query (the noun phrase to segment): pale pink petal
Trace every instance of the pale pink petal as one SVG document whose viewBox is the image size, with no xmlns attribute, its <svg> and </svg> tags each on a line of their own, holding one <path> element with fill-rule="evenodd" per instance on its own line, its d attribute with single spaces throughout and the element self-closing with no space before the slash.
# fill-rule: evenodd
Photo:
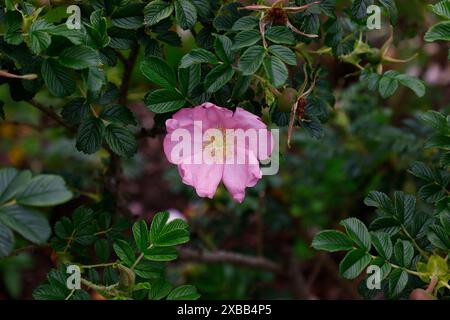
<svg viewBox="0 0 450 320">
<path fill-rule="evenodd" d="M 240 203 L 244 200 L 245 196 L 245 191 L 246 187 L 251 187 L 255 186 L 257 182 L 261 179 L 262 173 L 259 167 L 257 160 L 252 153 L 241 149 L 237 152 L 244 152 L 251 162 L 244 164 L 231 164 L 225 163 L 223 171 L 223 182 L 227 189 L 231 194 L 234 200 Z"/>
<path fill-rule="evenodd" d="M 194 187 L 198 196 L 203 197 L 213 198 L 218 186 L 221 181 L 223 174 L 224 168 L 223 164 L 204 164 L 181 163 L 178 167 L 181 178 L 183 183 Z"/>
</svg>

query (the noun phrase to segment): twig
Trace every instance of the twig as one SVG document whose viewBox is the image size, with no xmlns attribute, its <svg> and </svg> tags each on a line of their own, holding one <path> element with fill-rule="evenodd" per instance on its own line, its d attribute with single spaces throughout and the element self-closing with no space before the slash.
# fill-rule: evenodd
<svg viewBox="0 0 450 320">
<path fill-rule="evenodd" d="M 216 251 L 212 252 L 204 251 L 198 251 L 191 249 L 183 248 L 178 249 L 179 257 L 182 260 L 199 262 L 204 263 L 230 263 L 236 265 L 255 268 L 262 269 L 272 272 L 281 274 L 282 270 L 281 266 L 272 261 L 267 259 L 268 258 L 250 256 L 237 253 L 222 251 Z"/>
<path fill-rule="evenodd" d="M 119 103 L 125 105 L 127 104 L 128 100 L 128 94 L 130 82 L 139 51 L 139 47 L 140 46 L 136 45 L 131 49 L 128 59 L 124 60 L 121 59 L 119 54 L 119 58 L 124 64 L 124 69 L 125 67 L 124 74 L 122 80 L 120 91 Z"/>
<path fill-rule="evenodd" d="M 75 129 L 71 126 L 66 123 L 65 122 L 53 109 L 52 107 L 47 107 L 43 105 L 39 102 L 34 99 L 31 100 L 27 102 L 34 107 L 39 110 L 47 116 L 52 119 L 72 133 L 74 133 Z"/>
</svg>

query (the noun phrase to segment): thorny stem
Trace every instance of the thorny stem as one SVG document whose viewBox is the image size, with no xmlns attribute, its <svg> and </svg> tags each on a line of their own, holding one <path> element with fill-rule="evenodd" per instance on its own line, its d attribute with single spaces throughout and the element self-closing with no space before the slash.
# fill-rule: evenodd
<svg viewBox="0 0 450 320">
<path fill-rule="evenodd" d="M 116 283 L 112 285 L 108 286 L 98 285 L 91 282 L 83 278 L 81 279 L 81 283 L 89 288 L 94 290 L 97 291 L 102 291 L 107 292 L 113 295 L 117 294 L 118 292 L 116 288 L 118 287 L 119 283 Z"/>
</svg>

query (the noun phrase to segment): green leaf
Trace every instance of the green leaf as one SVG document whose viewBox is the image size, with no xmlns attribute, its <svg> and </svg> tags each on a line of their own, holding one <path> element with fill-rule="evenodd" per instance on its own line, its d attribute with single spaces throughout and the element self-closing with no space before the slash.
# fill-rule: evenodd
<svg viewBox="0 0 450 320">
<path fill-rule="evenodd" d="M 152 236 L 152 234 L 150 234 L 153 244 L 158 247 L 167 247 L 181 244 L 185 243 L 189 241 L 189 236 L 188 225 L 183 220 L 179 219 L 175 219 L 163 227 L 160 232 L 157 233 Z"/>
<path fill-rule="evenodd" d="M 418 97 L 422 97 L 425 95 L 426 89 L 424 83 L 415 77 L 402 74 L 399 75 L 394 78 L 397 80 L 403 85 L 411 89 Z"/>
<path fill-rule="evenodd" d="M 240 71 L 241 71 L 243 75 L 251 75 L 257 72 L 261 65 L 263 61 L 265 53 L 263 46 L 252 46 L 245 51 L 241 57 L 239 61 L 238 67 Z"/>
<path fill-rule="evenodd" d="M 234 39 L 234 42 L 231 49 L 234 51 L 236 51 L 243 48 L 249 47 L 255 44 L 261 40 L 261 35 L 259 31 L 255 30 L 246 30 L 237 34 Z"/>
<path fill-rule="evenodd" d="M 340 273 L 344 278 L 349 279 L 354 279 L 360 275 L 365 269 L 369 264 L 371 260 L 371 256 L 363 250 L 359 249 L 355 249 L 347 253 L 346 255 L 339 265 L 339 269 Z"/>
<path fill-rule="evenodd" d="M 396 243 L 394 247 L 394 255 L 399 265 L 403 267 L 409 267 L 411 263 L 414 256 L 414 250 L 413 246 L 410 241 L 400 240 L 399 238 Z"/>
<path fill-rule="evenodd" d="M 217 55 L 221 60 L 227 63 L 232 63 L 234 60 L 234 55 L 232 51 L 232 43 L 231 39 L 224 35 L 216 35 L 216 37 L 214 43 L 214 48 Z"/>
<path fill-rule="evenodd" d="M 218 63 L 216 56 L 212 53 L 204 49 L 198 48 L 192 50 L 181 59 L 180 68 L 185 68 L 189 67 L 194 64 L 208 63 L 214 65 Z"/>
<path fill-rule="evenodd" d="M 90 117 L 83 121 L 78 129 L 76 141 L 76 148 L 80 151 L 86 154 L 92 154 L 98 151 L 101 147 L 103 140 L 105 131 L 105 127 L 101 119 L 94 117 Z"/>
<path fill-rule="evenodd" d="M 89 116 L 91 110 L 90 106 L 84 98 L 77 98 L 72 100 L 65 105 L 62 110 L 61 114 L 64 120 L 68 123 L 73 125 L 77 125 L 81 123 L 85 119 Z"/>
<path fill-rule="evenodd" d="M 161 58 L 153 56 L 148 56 L 141 64 L 141 71 L 145 77 L 147 77 L 149 80 L 162 87 L 170 90 L 176 87 L 177 81 L 176 75 L 174 70 L 164 61 Z"/>
<path fill-rule="evenodd" d="M 119 104 L 115 104 L 107 107 L 99 114 L 99 117 L 104 120 L 117 124 L 120 124 L 125 126 L 130 125 L 137 125 L 136 120 L 131 110 L 127 107 Z"/>
<path fill-rule="evenodd" d="M 47 241 L 51 234 L 51 228 L 46 218 L 40 213 L 34 210 L 18 205 L 13 205 L 0 208 L 0 222 L 10 228 L 17 232 L 26 239 L 37 244 L 42 244 Z"/>
<path fill-rule="evenodd" d="M 276 88 L 280 87 L 285 84 L 288 78 L 288 71 L 286 65 L 277 57 L 272 56 L 264 58 L 263 65 L 267 76 L 271 84 Z"/>
<path fill-rule="evenodd" d="M 63 97 L 67 96 L 71 94 L 75 91 L 76 85 L 76 80 L 74 74 L 68 69 L 62 66 L 56 61 L 52 59 L 47 59 L 42 62 L 41 72 L 43 79 L 49 90 L 52 94 L 58 97 Z"/>
<path fill-rule="evenodd" d="M 368 195 L 364 201 L 365 205 L 378 208 L 380 210 L 384 213 L 388 215 L 393 215 L 395 211 L 394 207 L 391 201 L 387 195 L 381 192 L 375 191 L 368 193 Z"/>
<path fill-rule="evenodd" d="M 326 230 L 318 233 L 314 238 L 312 242 L 312 246 L 317 250 L 322 250 L 330 252 L 345 251 L 353 249 L 353 243 L 349 237 L 345 234 L 341 232 L 333 230 Z"/>
<path fill-rule="evenodd" d="M 427 233 L 427 237 L 430 242 L 436 247 L 446 251 L 450 249 L 450 236 L 442 226 L 436 225 L 431 225 L 430 227 L 429 225 L 429 230 Z"/>
<path fill-rule="evenodd" d="M 135 253 L 131 246 L 126 241 L 122 240 L 116 240 L 116 241 L 113 246 L 113 248 L 115 252 L 121 261 L 123 261 L 126 266 L 131 267 L 135 261 L 136 259 Z"/>
<path fill-rule="evenodd" d="M 54 175 L 39 175 L 32 178 L 21 192 L 16 195 L 16 203 L 23 205 L 40 207 L 45 206 L 51 206 L 60 204 L 66 202 L 72 198 L 73 196 L 72 192 L 68 189 L 64 180 L 62 177 Z"/>
<path fill-rule="evenodd" d="M 90 47 L 83 45 L 79 45 L 71 47 L 65 49 L 60 53 L 58 61 L 62 65 L 68 68 L 79 70 L 91 67 L 99 66 L 100 62 L 99 52 L 95 50 Z"/>
<path fill-rule="evenodd" d="M 278 44 L 286 44 L 291 45 L 295 44 L 295 39 L 294 35 L 292 31 L 286 27 L 282 26 L 276 26 L 268 29 L 265 34 L 265 37 L 272 42 Z"/>
<path fill-rule="evenodd" d="M 396 191 L 394 195 L 395 211 L 395 216 L 400 222 L 405 223 L 411 221 L 414 215 L 415 211 L 416 198 L 412 195 L 408 195 L 403 192 Z"/>
<path fill-rule="evenodd" d="M 169 217 L 169 212 L 162 212 L 155 215 L 152 222 L 150 229 L 150 240 L 153 245 L 157 247 L 167 247 L 176 245 L 184 243 L 188 241 L 189 239 L 188 225 L 184 221 L 180 219 L 176 219 L 167 224 Z"/>
<path fill-rule="evenodd" d="M 351 10 L 352 16 L 359 20 L 365 19 L 367 16 L 367 8 L 375 2 L 372 0 L 353 0 Z"/>
<path fill-rule="evenodd" d="M 425 165 L 424 163 L 415 161 L 417 162 L 414 162 L 410 170 L 410 173 L 419 178 L 427 182 L 435 181 L 434 180 L 434 175 L 432 169 Z"/>
<path fill-rule="evenodd" d="M 164 265 L 160 263 L 158 263 L 147 261 L 141 261 L 135 268 L 134 270 L 136 274 L 137 275 L 145 279 L 156 279 L 161 278 L 162 274 L 164 271 Z"/>
<path fill-rule="evenodd" d="M 395 78 L 388 76 L 387 77 L 385 73 L 381 78 L 379 82 L 379 92 L 382 97 L 385 98 L 391 97 L 394 94 L 398 87 L 399 83 Z"/>
<path fill-rule="evenodd" d="M 175 4 L 176 19 L 181 28 L 185 30 L 192 28 L 195 24 L 197 20 L 197 12 L 196 8 L 192 3 L 191 1 L 187 0 L 176 0 L 174 4 Z"/>
<path fill-rule="evenodd" d="M 6 257 L 7 256 L 12 252 L 14 245 L 14 238 L 13 234 L 9 228 L 7 227 L 2 223 L 0 223 L 0 258 Z"/>
<path fill-rule="evenodd" d="M 38 19 L 33 22 L 30 27 L 29 32 L 29 38 L 31 50 L 36 54 L 39 54 L 45 50 L 50 46 L 51 42 L 51 36 L 48 31 L 54 27 L 43 19 Z"/>
<path fill-rule="evenodd" d="M 239 31 L 250 30 L 255 28 L 258 26 L 259 22 L 258 18 L 250 15 L 251 16 L 245 16 L 241 18 L 240 18 L 233 24 L 232 31 Z"/>
<path fill-rule="evenodd" d="M 389 286 L 389 292 L 391 297 L 398 297 L 404 290 L 405 289 L 408 282 L 408 276 L 407 272 L 401 269 L 396 269 L 391 272 L 391 273 L 388 280 Z"/>
<path fill-rule="evenodd" d="M 393 25 L 397 24 L 398 18 L 398 10 L 396 5 L 395 0 L 379 0 L 381 4 L 385 7 L 389 15 L 392 26 Z"/>
<path fill-rule="evenodd" d="M 393 245 L 390 237 L 388 233 L 382 232 L 373 232 L 372 231 L 371 236 L 372 243 L 377 251 L 384 259 L 388 260 L 391 258 L 393 251 Z"/>
<path fill-rule="evenodd" d="M 167 296 L 167 300 L 197 300 L 200 296 L 197 291 L 197 290 L 194 286 L 190 285 L 185 285 L 178 287 L 171 291 L 169 295 Z"/>
<path fill-rule="evenodd" d="M 107 262 L 110 257 L 110 246 L 108 240 L 104 239 L 100 239 L 96 241 L 94 246 L 96 255 L 100 261 L 100 262 L 105 263 Z"/>
<path fill-rule="evenodd" d="M 0 203 L 4 203 L 14 198 L 20 191 L 24 189 L 32 177 L 31 171 L 19 171 L 13 168 L 4 168 L 0 170 Z"/>
<path fill-rule="evenodd" d="M 445 134 L 449 134 L 450 132 L 450 127 L 446 117 L 441 113 L 436 111 L 430 110 L 423 115 L 421 116 L 422 120 L 432 127 L 437 131 L 440 133 Z"/>
<path fill-rule="evenodd" d="M 134 30 L 138 29 L 143 26 L 144 22 L 143 13 L 144 4 L 129 4 L 129 5 L 116 9 L 111 18 L 111 23 L 115 26 L 124 29 Z"/>
<path fill-rule="evenodd" d="M 201 65 L 195 64 L 188 68 L 179 69 L 179 78 L 181 93 L 185 96 L 191 96 L 196 88 L 200 85 L 201 81 Z"/>
<path fill-rule="evenodd" d="M 171 90 L 161 89 L 153 91 L 145 97 L 145 103 L 149 110 L 153 112 L 158 114 L 162 113 L 166 113 L 178 110 L 183 107 L 186 103 L 185 99 L 182 95 L 177 92 Z"/>
<path fill-rule="evenodd" d="M 371 247 L 371 238 L 366 226 L 359 220 L 355 218 L 350 218 L 343 220 L 340 224 L 345 227 L 347 233 L 352 240 L 361 248 L 369 251 Z"/>
<path fill-rule="evenodd" d="M 444 229 L 447 234 L 450 234 L 450 212 L 448 211 L 444 211 L 440 216 L 440 221 Z"/>
<path fill-rule="evenodd" d="M 111 124 L 106 127 L 105 134 L 105 139 L 111 150 L 120 156 L 129 158 L 133 156 L 137 152 L 138 144 L 136 139 L 134 135 L 127 129 L 121 126 L 115 124 Z"/>
<path fill-rule="evenodd" d="M 223 64 L 217 66 L 210 71 L 205 78 L 205 88 L 208 93 L 213 93 L 219 90 L 233 78 L 235 72 L 230 65 Z"/>
<path fill-rule="evenodd" d="M 140 251 L 143 252 L 147 249 L 150 244 L 149 241 L 149 231 L 146 223 L 144 220 L 140 220 L 134 224 L 132 229 L 134 238 L 137 246 Z"/>
<path fill-rule="evenodd" d="M 443 0 L 434 5 L 431 5 L 431 7 L 434 13 L 444 18 L 449 19 L 450 19 L 450 2 L 447 0 Z"/>
<path fill-rule="evenodd" d="M 429 31 L 425 34 L 425 38 L 424 36 L 425 41 L 430 42 L 441 40 L 446 41 L 450 41 L 450 21 L 445 21 L 437 24 L 431 27 Z"/>
<path fill-rule="evenodd" d="M 269 52 L 283 61 L 287 64 L 290 65 L 295 66 L 297 65 L 297 61 L 295 53 L 289 48 L 279 45 L 273 45 L 269 47 Z"/>
<path fill-rule="evenodd" d="M 170 292 L 171 292 L 172 288 L 171 284 L 167 282 L 164 278 L 160 278 L 154 282 L 151 283 L 151 288 L 149 292 L 148 298 L 151 300 L 160 300 L 167 296 Z"/>
<path fill-rule="evenodd" d="M 170 16 L 174 10 L 173 5 L 164 1 L 156 0 L 149 3 L 144 9 L 144 23 L 149 26 L 152 26 L 158 23 L 164 19 Z"/>
<path fill-rule="evenodd" d="M 172 261 L 176 259 L 177 257 L 177 250 L 173 247 L 155 247 L 150 249 L 144 251 L 144 254 L 145 252 L 144 258 L 151 261 Z"/>
</svg>

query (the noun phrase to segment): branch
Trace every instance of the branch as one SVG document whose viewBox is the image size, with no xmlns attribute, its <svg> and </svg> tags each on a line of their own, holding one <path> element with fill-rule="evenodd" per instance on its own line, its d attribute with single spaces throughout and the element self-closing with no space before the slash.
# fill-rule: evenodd
<svg viewBox="0 0 450 320">
<path fill-rule="evenodd" d="M 119 55 L 119 59 L 123 62 L 124 66 L 124 73 L 121 86 L 120 91 L 119 103 L 125 105 L 127 104 L 128 100 L 128 94 L 130 82 L 135 64 L 139 53 L 139 47 L 140 46 L 136 45 L 131 49 L 128 59 L 124 60 L 122 55 Z"/>
<path fill-rule="evenodd" d="M 263 257 L 258 257 L 245 255 L 231 252 L 221 251 L 207 252 L 209 251 L 199 251 L 191 249 L 183 248 L 179 248 L 178 251 L 180 259 L 190 261 L 213 264 L 214 263 L 230 263 L 235 265 L 255 268 L 262 269 L 275 273 L 281 273 L 283 268 L 274 262 Z"/>
<path fill-rule="evenodd" d="M 28 101 L 29 104 L 39 110 L 47 116 L 52 119 L 72 133 L 74 133 L 75 129 L 71 126 L 66 123 L 65 122 L 53 109 L 52 107 L 47 107 L 41 104 L 41 103 L 34 99 Z"/>
</svg>

